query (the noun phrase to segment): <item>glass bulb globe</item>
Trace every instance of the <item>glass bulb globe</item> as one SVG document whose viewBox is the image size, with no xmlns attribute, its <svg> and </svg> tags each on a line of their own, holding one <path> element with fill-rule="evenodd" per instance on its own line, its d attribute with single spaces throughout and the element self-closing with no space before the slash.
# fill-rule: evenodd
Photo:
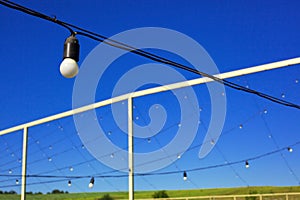
<svg viewBox="0 0 300 200">
<path fill-rule="evenodd" d="M 89 183 L 88 187 L 91 188 L 93 188 L 94 184 L 93 183 Z"/>
<path fill-rule="evenodd" d="M 70 58 L 65 58 L 62 62 L 60 66 L 60 71 L 63 76 L 67 78 L 72 78 L 76 76 L 78 72 L 78 65 L 76 61 Z"/>
</svg>

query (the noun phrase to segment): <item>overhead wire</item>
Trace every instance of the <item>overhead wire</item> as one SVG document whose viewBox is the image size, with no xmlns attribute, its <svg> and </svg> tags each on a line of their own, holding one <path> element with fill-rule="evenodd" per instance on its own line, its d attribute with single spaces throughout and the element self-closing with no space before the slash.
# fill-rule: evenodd
<svg viewBox="0 0 300 200">
<path fill-rule="evenodd" d="M 170 159 L 170 157 L 176 157 L 179 155 L 176 154 L 172 155 L 168 155 L 165 157 L 149 161 L 149 162 L 142 163 L 138 165 L 139 167 L 154 162 L 166 159 Z M 48 174 L 56 171 L 60 171 L 68 168 L 70 166 L 68 165 L 62 167 L 51 170 L 44 171 L 37 174 L 35 175 L 39 175 Z M 72 163 L 72 167 L 77 167 L 91 162 L 98 161 L 94 158 L 73 164 Z M 244 121 L 243 124 L 247 123 L 254 119 L 261 111 L 257 112 L 256 112 Z M 51 156 L 52 157 L 63 154 L 67 152 L 69 152 L 74 149 L 74 148 L 68 148 L 68 149 L 56 153 Z M 118 172 L 127 169 L 121 168 L 120 169 L 103 172 L 100 174 L 109 174 Z M 233 127 L 228 129 L 228 130 L 223 132 L 222 135 L 226 135 L 231 132 L 238 128 L 237 126 L 233 126 Z M 167 127 L 162 130 L 161 132 L 165 132 L 174 127 L 178 126 L 178 123 L 174 123 L 174 124 Z M 200 143 L 200 144 L 190 147 L 184 152 L 188 152 L 199 147 L 205 143 Z M 30 165 L 41 161 L 45 159 L 43 158 L 39 159 L 37 159 L 28 163 Z M 7 179 L 9 180 L 4 180 L 0 181 L 0 183 L 10 181 L 15 179 Z M 20 166 L 16 167 L 9 167 L 11 168 L 8 168 L 13 170 L 20 167 Z M 104 155 L 103 156 L 103 157 L 110 156 L 111 152 Z M 135 146 L 143 142 L 136 142 Z M 82 145 L 77 145 L 75 148 L 77 148 Z M 118 153 L 120 151 L 115 151 L 114 154 Z M 88 175 L 90 176 L 94 176 L 98 174 L 92 174 L 94 175 Z M 217 138 L 212 138 L 213 141 Z M 66 134 L 65 137 L 69 137 Z M 8 172 L 8 169 L 4 170 Z M 207 143 L 211 141 L 207 141 L 206 143 Z M 125 147 L 128 148 L 128 146 Z M 184 119 L 187 120 L 189 119 Z"/>
<path fill-rule="evenodd" d="M 253 94 L 276 103 L 286 106 L 295 108 L 300 110 L 300 105 L 263 93 L 240 85 L 226 80 L 221 79 L 213 75 L 208 74 L 189 67 L 157 55 L 148 52 L 141 49 L 137 49 L 129 45 L 109 38 L 104 36 L 85 29 L 63 21 L 57 19 L 56 17 L 54 18 L 15 3 L 7 0 L 0 0 L 0 4 L 1 4 L 12 9 L 20 11 L 25 13 L 45 20 L 54 23 L 63 27 L 69 30 L 72 35 L 81 35 L 117 48 L 125 50 L 144 57 L 152 60 L 158 62 L 172 66 L 178 68 L 209 78 L 215 81 L 231 88 Z M 73 29 L 76 29 L 80 31 L 74 31 Z"/>
<path fill-rule="evenodd" d="M 135 173 L 135 176 L 148 176 L 161 175 L 165 175 L 176 174 L 186 172 L 192 172 L 205 170 L 217 168 L 244 163 L 247 161 L 252 161 L 256 160 L 284 151 L 289 147 L 293 147 L 299 145 L 300 141 L 297 141 L 297 142 L 286 147 L 278 149 L 265 153 L 245 159 L 243 159 L 231 162 L 207 166 L 188 169 L 186 169 L 183 171 L 174 170 L 174 171 L 159 172 L 141 173 Z M 59 180 L 54 180 L 50 182 L 61 181 L 63 181 L 61 179 L 67 180 L 72 179 L 77 179 L 88 178 L 92 177 L 90 175 L 72 176 L 51 175 L 43 175 L 27 174 L 26 177 L 29 178 L 59 178 Z M 129 176 L 127 174 L 113 175 L 104 175 L 100 174 L 98 175 L 94 175 L 95 178 L 120 178 Z M 0 174 L 0 177 L 20 177 L 23 175 L 14 175 Z M 34 184 L 36 183 L 32 183 L 30 184 Z M 5 187 L 7 186 L 2 186 Z"/>
<path fill-rule="evenodd" d="M 267 94 L 262 93 L 257 91 L 219 78 L 186 66 L 181 64 L 162 57 L 156 55 L 145 51 L 140 49 L 137 49 L 126 44 L 113 40 L 101 35 L 92 32 L 79 27 L 59 20 L 19 5 L 15 3 L 5 0 L 1 0 L 0 3 L 1 4 L 10 8 L 15 9 L 33 16 L 47 20 L 57 24 L 69 30 L 72 35 L 74 34 L 85 36 L 97 41 L 105 43 L 111 46 L 125 50 L 147 58 L 152 60 L 158 62 L 173 66 L 202 76 L 207 77 L 215 81 L 223 84 L 231 88 L 249 93 L 251 93 L 274 102 L 290 107 L 300 109 L 299 105 L 277 98 Z M 200 168 L 185 170 L 187 172 L 191 171 L 195 171 L 225 166 L 229 164 L 233 165 L 244 161 L 239 161 L 223 164 L 213 166 L 209 166 L 206 168 Z M 280 152 L 284 149 L 277 149 L 277 151 L 267 153 L 260 156 L 255 157 L 245 160 L 254 160 L 276 153 Z M 177 171 L 165 172 L 163 173 L 165 174 L 179 173 Z M 140 174 L 141 176 L 152 175 L 158 175 L 151 173 L 149 174 Z M 71 28 L 74 28 L 81 31 L 76 32 Z M 85 177 L 79 177 L 82 178 L 87 178 Z M 123 175 L 119 176 L 122 177 Z"/>
</svg>

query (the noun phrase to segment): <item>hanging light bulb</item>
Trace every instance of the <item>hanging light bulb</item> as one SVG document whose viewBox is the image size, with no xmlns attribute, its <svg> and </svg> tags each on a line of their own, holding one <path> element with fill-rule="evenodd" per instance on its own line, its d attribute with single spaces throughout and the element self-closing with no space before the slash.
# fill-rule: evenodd
<svg viewBox="0 0 300 200">
<path fill-rule="evenodd" d="M 293 149 L 290 147 L 287 148 L 287 149 L 290 153 L 293 152 Z"/>
<path fill-rule="evenodd" d="M 68 182 L 68 183 L 69 188 L 72 184 L 70 179 Z"/>
<path fill-rule="evenodd" d="M 92 177 L 88 186 L 90 188 L 92 188 L 94 185 L 94 181 L 95 183 L 94 177 Z"/>
<path fill-rule="evenodd" d="M 19 184 L 19 180 L 17 178 L 16 182 L 17 186 Z"/>
<path fill-rule="evenodd" d="M 186 181 L 187 179 L 187 175 L 186 171 L 184 171 L 183 176 L 183 180 Z"/>
<path fill-rule="evenodd" d="M 67 78 L 72 78 L 77 75 L 78 71 L 78 66 L 77 62 L 79 61 L 79 44 L 78 40 L 73 33 L 72 35 L 67 38 L 64 44 L 64 49 L 63 60 L 60 66 L 60 71 L 63 76 Z"/>
<path fill-rule="evenodd" d="M 245 167 L 248 168 L 250 167 L 249 162 L 247 160 L 245 163 Z"/>
</svg>

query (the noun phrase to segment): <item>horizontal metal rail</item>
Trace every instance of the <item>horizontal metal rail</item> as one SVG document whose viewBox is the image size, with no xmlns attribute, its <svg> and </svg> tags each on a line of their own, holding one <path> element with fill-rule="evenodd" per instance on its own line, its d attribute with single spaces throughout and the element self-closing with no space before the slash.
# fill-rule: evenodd
<svg viewBox="0 0 300 200">
<path fill-rule="evenodd" d="M 234 200 L 235 200 L 238 198 L 253 197 L 257 197 L 261 200 L 264 198 L 262 197 L 273 197 L 284 196 L 286 200 L 290 199 L 289 198 L 289 196 L 298 196 L 297 200 L 298 199 L 300 199 L 300 193 L 298 192 L 294 192 L 296 193 L 279 193 L 261 194 L 250 194 L 232 195 L 220 195 L 202 196 L 186 197 L 182 197 L 164 198 L 160 198 L 160 200 L 184 200 L 203 199 L 208 199 L 212 200 L 214 199 L 218 199 L 227 198 L 225 199 L 231 198 Z M 155 200 L 151 198 L 146 198 L 148 199 L 135 199 L 138 200 Z"/>
<path fill-rule="evenodd" d="M 205 77 L 201 78 L 190 80 L 176 83 L 152 88 L 134 92 L 115 97 L 109 99 L 94 103 L 78 108 L 50 116 L 33 121 L 2 130 L 0 131 L 0 135 L 2 135 L 17 131 L 34 126 L 52 121 L 63 118 L 67 117 L 87 111 L 111 104 L 126 100 L 129 98 L 134 98 L 157 93 L 185 87 L 190 86 L 197 85 L 214 81 L 212 79 Z M 224 79 L 255 73 L 269 70 L 279 68 L 300 64 L 300 57 L 295 58 L 261 65 L 233 71 L 219 74 L 215 75 L 214 76 L 220 79 Z"/>
</svg>

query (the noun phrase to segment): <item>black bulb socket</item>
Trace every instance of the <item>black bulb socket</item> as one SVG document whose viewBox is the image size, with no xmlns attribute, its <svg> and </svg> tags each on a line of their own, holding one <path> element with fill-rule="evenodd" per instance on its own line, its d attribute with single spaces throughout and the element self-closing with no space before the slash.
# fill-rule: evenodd
<svg viewBox="0 0 300 200">
<path fill-rule="evenodd" d="M 80 47 L 78 39 L 73 35 L 71 35 L 65 40 L 64 47 L 63 58 L 70 58 L 76 61 L 77 63 L 79 60 L 79 51 Z"/>
</svg>

